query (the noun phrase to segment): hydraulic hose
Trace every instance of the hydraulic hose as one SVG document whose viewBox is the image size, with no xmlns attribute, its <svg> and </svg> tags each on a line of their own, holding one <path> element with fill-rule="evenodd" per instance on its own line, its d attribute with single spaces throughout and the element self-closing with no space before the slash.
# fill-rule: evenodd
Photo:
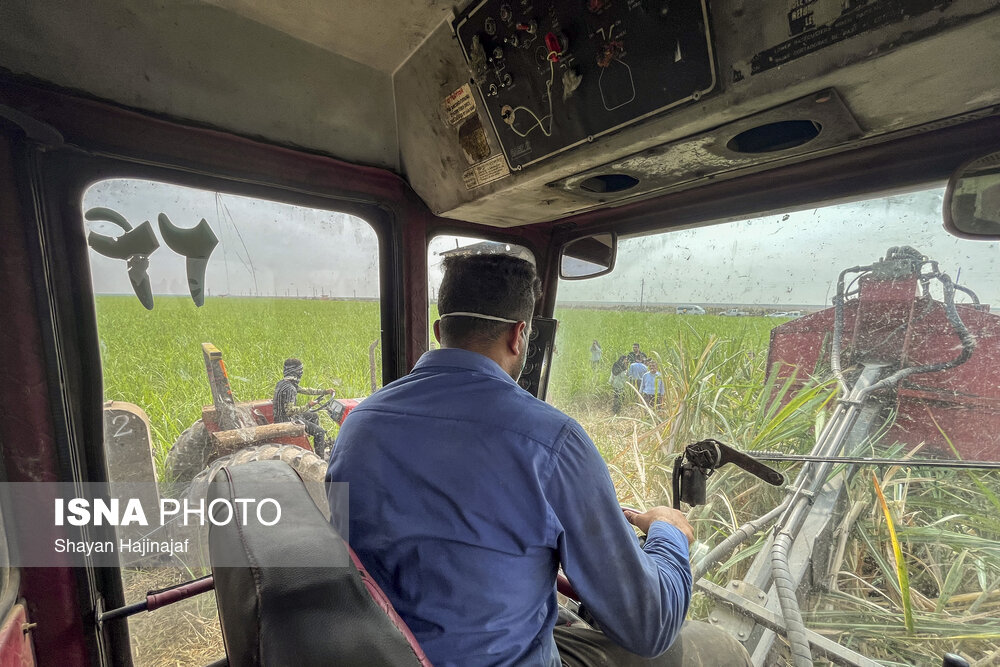
<svg viewBox="0 0 1000 667">
<path fill-rule="evenodd" d="M 771 550 L 772 575 L 781 610 L 786 623 L 786 636 L 790 645 L 794 667 L 808 667 L 812 665 L 811 651 L 796 594 L 796 588 L 791 573 L 788 560 L 794 539 L 807 515 L 810 497 L 821 488 L 834 463 L 827 462 L 818 464 L 806 464 L 800 472 L 795 488 L 786 501 L 787 508 L 775 527 L 775 535 Z M 856 380 L 849 396 L 840 402 L 835 413 L 822 432 L 814 450 L 818 455 L 832 457 L 840 452 L 860 412 L 860 402 L 858 398 L 867 394 L 872 380 L 879 372 L 881 365 L 867 365 L 861 376 Z"/>
<path fill-rule="evenodd" d="M 693 578 L 695 582 L 702 577 L 721 560 L 727 557 L 737 548 L 758 532 L 764 529 L 774 522 L 789 504 L 790 498 L 786 497 L 784 501 L 766 514 L 742 525 L 738 530 L 714 547 L 695 567 L 693 571 Z"/>
<path fill-rule="evenodd" d="M 848 273 L 852 273 L 868 271 L 874 268 L 873 266 L 856 266 L 844 270 L 839 274 L 837 284 L 837 292 L 833 298 L 835 312 L 833 338 L 831 348 L 831 370 L 836 378 L 841 392 L 844 396 L 850 392 L 841 367 L 841 348 L 844 325 L 844 308 L 846 299 L 845 292 L 845 277 Z"/>
<path fill-rule="evenodd" d="M 937 279 L 942 283 L 944 294 L 944 307 L 946 317 L 961 342 L 961 351 L 956 357 L 946 362 L 903 368 L 869 387 L 861 399 L 868 394 L 884 388 L 892 387 L 911 375 L 943 371 L 953 368 L 966 362 L 971 356 L 975 350 L 976 342 L 974 337 L 965 325 L 957 311 L 954 300 L 955 296 L 955 286 L 948 274 L 936 274 Z"/>
<path fill-rule="evenodd" d="M 788 564 L 788 559 L 793 540 L 793 536 L 783 529 L 775 538 L 771 554 L 772 575 L 786 628 L 786 634 L 792 653 L 792 664 L 796 667 L 812 667 L 813 663 L 809 644 L 796 595 L 796 588 Z"/>
</svg>

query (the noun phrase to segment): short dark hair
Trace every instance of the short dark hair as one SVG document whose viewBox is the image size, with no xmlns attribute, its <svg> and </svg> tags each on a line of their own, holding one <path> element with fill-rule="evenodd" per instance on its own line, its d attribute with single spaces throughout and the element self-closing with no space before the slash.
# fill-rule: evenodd
<svg viewBox="0 0 1000 667">
<path fill-rule="evenodd" d="M 470 312 L 530 323 L 536 302 L 541 294 L 541 283 L 532 264 L 525 260 L 506 254 L 483 254 L 479 255 L 453 255 L 444 259 L 444 276 L 438 295 L 438 310 L 441 315 L 456 312 Z M 451 317 L 440 320 L 441 336 L 455 343 L 490 342 L 497 340 L 511 325 L 506 323 L 467 317 Z"/>
</svg>

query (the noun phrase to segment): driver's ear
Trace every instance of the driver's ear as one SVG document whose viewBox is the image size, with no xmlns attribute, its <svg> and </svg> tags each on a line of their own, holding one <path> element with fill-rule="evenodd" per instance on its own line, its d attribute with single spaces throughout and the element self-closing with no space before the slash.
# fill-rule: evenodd
<svg viewBox="0 0 1000 667">
<path fill-rule="evenodd" d="M 434 321 L 433 326 L 433 330 L 435 338 L 440 346 L 441 341 L 440 326 L 440 319 Z"/>
<path fill-rule="evenodd" d="M 508 337 L 508 346 L 511 352 L 515 355 L 521 354 L 521 346 L 527 344 L 527 335 L 526 331 L 527 323 L 523 321 L 519 321 L 516 325 L 511 328 Z"/>
</svg>

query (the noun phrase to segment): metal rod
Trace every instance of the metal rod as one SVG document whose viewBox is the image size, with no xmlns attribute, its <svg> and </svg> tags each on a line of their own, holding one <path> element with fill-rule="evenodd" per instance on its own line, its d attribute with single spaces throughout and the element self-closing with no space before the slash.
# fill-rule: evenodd
<svg viewBox="0 0 1000 667">
<path fill-rule="evenodd" d="M 151 612 L 168 605 L 209 591 L 214 589 L 214 579 L 211 574 L 198 579 L 186 582 L 164 589 L 148 592 L 145 600 L 133 604 L 103 612 L 98 617 L 98 623 L 102 623 L 119 618 L 132 616 L 147 610 Z"/>
<path fill-rule="evenodd" d="M 759 461 L 784 462 L 806 462 L 860 465 L 875 465 L 917 467 L 930 467 L 960 469 L 974 469 L 991 470 L 1000 469 L 1000 462 L 994 461 L 987 462 L 955 460 L 911 459 L 892 459 L 872 457 L 830 457 L 763 452 L 753 452 L 752 456 Z"/>
<path fill-rule="evenodd" d="M 146 610 L 146 600 L 122 607 L 114 609 L 101 613 L 98 617 L 98 623 L 102 623 L 119 618 L 131 616 Z"/>
</svg>

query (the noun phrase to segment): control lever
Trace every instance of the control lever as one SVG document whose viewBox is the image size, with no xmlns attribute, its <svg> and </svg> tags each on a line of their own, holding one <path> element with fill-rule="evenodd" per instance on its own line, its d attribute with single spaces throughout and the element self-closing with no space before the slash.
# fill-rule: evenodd
<svg viewBox="0 0 1000 667">
<path fill-rule="evenodd" d="M 675 459 L 673 470 L 673 508 L 679 510 L 681 501 L 693 506 L 705 504 L 707 491 L 707 480 L 715 470 L 728 463 L 732 463 L 772 485 L 781 486 L 785 483 L 784 475 L 746 454 L 713 439 L 706 439 L 687 446 L 682 455 Z"/>
</svg>

